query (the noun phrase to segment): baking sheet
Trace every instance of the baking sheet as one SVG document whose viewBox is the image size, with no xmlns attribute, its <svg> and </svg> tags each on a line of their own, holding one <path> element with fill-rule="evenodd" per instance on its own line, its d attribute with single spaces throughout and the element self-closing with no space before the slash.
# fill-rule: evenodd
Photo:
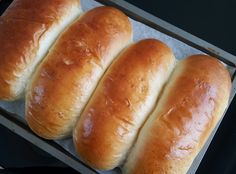
<svg viewBox="0 0 236 174">
<path fill-rule="evenodd" d="M 129 19 L 132 23 L 133 29 L 133 40 L 136 41 L 147 38 L 155 38 L 160 40 L 167 44 L 172 50 L 177 59 L 181 59 L 193 54 L 202 54 L 204 53 L 186 44 L 158 31 L 147 26 L 139 22 Z M 12 113 L 14 113 L 20 116 L 21 117 L 23 122 L 25 122 L 24 117 L 24 100 L 23 99 L 16 101 L 12 102 L 8 102 L 0 101 L 0 107 L 1 107 Z M 72 154 L 78 158 L 80 157 L 76 156 L 71 138 L 68 139 L 60 140 L 56 141 L 56 144 L 57 143 Z M 101 5 L 93 0 L 81 0 L 83 11 L 85 12 L 88 10 Z M 115 170 L 104 172 L 98 172 L 103 174 L 107 173 L 112 174 L 116 174 L 120 173 L 119 169 L 115 169 Z"/>
</svg>

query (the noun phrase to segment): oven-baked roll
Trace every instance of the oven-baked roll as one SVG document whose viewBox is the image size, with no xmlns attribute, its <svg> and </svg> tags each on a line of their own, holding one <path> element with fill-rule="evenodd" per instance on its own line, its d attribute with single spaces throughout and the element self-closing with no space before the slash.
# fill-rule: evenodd
<svg viewBox="0 0 236 174">
<path fill-rule="evenodd" d="M 160 41 L 153 39 L 148 39 L 137 42 L 124 51 L 109 68 L 103 77 L 86 107 L 81 116 L 74 131 L 73 138 L 75 146 L 80 158 L 85 162 L 96 169 L 105 170 L 111 169 L 121 164 L 125 158 L 137 135 L 140 128 L 152 109 L 163 86 L 167 80 L 174 66 L 175 58 L 170 48 Z"/>
<path fill-rule="evenodd" d="M 82 110 L 88 101 L 98 82 L 109 65 L 119 52 L 131 42 L 132 36 L 132 29 L 128 17 L 120 11 L 111 7 L 98 7 L 87 12 L 69 27 L 58 39 L 55 44 L 34 74 L 31 82 L 28 87 L 26 101 L 26 119 L 31 129 L 38 135 L 47 139 L 55 139 L 70 136 L 78 118 Z"/>
<path fill-rule="evenodd" d="M 140 132 L 134 147 L 128 157 L 123 169 L 125 174 L 147 174 L 154 173 L 159 174 L 163 173 L 168 174 L 186 174 L 194 159 L 199 152 L 222 115 L 227 106 L 231 89 L 231 81 L 229 73 L 224 66 L 217 59 L 204 55 L 193 55 L 179 62 L 161 96 L 156 108 L 149 118 Z"/>
<path fill-rule="evenodd" d="M 22 96 L 27 83 L 36 66 L 42 59 L 46 55 L 49 48 L 55 40 L 61 31 L 63 31 L 67 25 L 73 21 L 81 12 L 80 0 L 14 0 L 10 6 L 0 18 L 0 91 L 0 100 L 14 100 Z"/>
</svg>

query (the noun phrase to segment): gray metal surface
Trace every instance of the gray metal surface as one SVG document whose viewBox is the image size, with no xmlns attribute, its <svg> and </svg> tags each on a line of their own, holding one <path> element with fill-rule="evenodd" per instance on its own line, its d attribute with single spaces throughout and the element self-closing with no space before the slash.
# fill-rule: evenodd
<svg viewBox="0 0 236 174">
<path fill-rule="evenodd" d="M 173 25 L 172 25 L 153 15 L 123 0 L 95 0 L 97 1 L 104 4 L 116 7 L 116 8 L 120 9 L 124 12 L 130 17 L 143 23 L 144 23 L 149 26 L 175 38 L 182 41 L 187 44 L 217 58 L 229 65 L 235 67 L 236 65 L 236 57 L 233 55 L 209 43 Z"/>
<path fill-rule="evenodd" d="M 97 0 L 97 1 L 107 5 L 115 6 L 125 12 L 128 16 L 149 26 L 155 29 L 171 36 L 186 43 L 191 46 L 196 48 L 208 54 L 216 57 L 223 62 L 229 66 L 231 70 L 235 73 L 236 60 L 235 56 L 221 49 L 178 28 L 150 14 L 122 0 Z M 87 174 L 92 174 L 97 172 L 84 164 L 55 143 L 40 138 L 30 131 L 28 127 L 20 120 L 15 116 L 0 109 L 0 124 L 6 127 L 10 130 L 24 138 L 38 147 L 43 150 L 60 160 L 69 166 L 82 173 Z M 195 173 L 218 127 L 220 123 L 214 130 L 204 147 L 195 160 L 188 173 L 190 174 Z M 236 92 L 236 81 L 235 76 L 232 76 L 232 80 L 233 86 L 231 94 L 230 101 L 231 102 Z"/>
<path fill-rule="evenodd" d="M 30 142 L 39 148 L 47 152 L 64 163 L 78 171 L 79 171 L 84 174 L 96 174 L 97 172 L 84 164 L 65 150 L 58 145 L 52 141 L 48 141 L 41 138 L 34 134 L 19 117 L 16 116 L 5 111 L 3 110 L 5 109 L 0 108 L 0 124 L 26 140 Z"/>
</svg>

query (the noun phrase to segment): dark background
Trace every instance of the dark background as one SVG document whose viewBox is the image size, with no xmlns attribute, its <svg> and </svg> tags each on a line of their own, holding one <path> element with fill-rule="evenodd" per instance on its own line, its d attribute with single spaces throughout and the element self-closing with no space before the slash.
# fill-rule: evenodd
<svg viewBox="0 0 236 174">
<path fill-rule="evenodd" d="M 211 43 L 235 55 L 236 55 L 236 48 L 235 44 L 236 34 L 236 0 L 125 0 L 152 14 L 182 29 Z"/>
<path fill-rule="evenodd" d="M 170 23 L 223 49 L 235 55 L 236 55 L 236 46 L 235 42 L 236 36 L 236 0 L 158 0 L 126 0 L 129 2 L 145 10 Z M 231 174 L 236 173 L 236 125 L 236 120 L 235 116 L 236 112 L 236 99 L 234 99 L 217 132 L 197 172 L 199 174 Z M 59 166 L 63 166 L 63 164 L 39 150 L 34 148 L 31 144 L 27 143 L 22 139 L 6 130 L 6 129 L 0 126 L 0 165 L 7 167 L 35 166 L 39 165 L 43 166 L 47 165 L 52 166 L 54 165 Z M 0 3 L 0 7 L 12 1 L 9 0 L 2 0 Z M 67 172 L 73 172 L 71 170 Z"/>
</svg>

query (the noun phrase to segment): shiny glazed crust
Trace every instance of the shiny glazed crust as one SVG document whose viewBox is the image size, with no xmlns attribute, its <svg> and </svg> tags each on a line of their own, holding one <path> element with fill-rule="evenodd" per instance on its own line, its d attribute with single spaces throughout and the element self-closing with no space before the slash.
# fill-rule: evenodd
<svg viewBox="0 0 236 174">
<path fill-rule="evenodd" d="M 79 15 L 81 11 L 80 2 L 79 0 L 15 0 L 0 18 L 0 94 L 0 99 L 9 100 L 14 100 L 23 96 L 22 94 L 29 79 L 36 66 L 45 55 L 48 49 L 62 30 Z"/>
<path fill-rule="evenodd" d="M 185 174 L 188 170 L 192 163 L 192 162 L 203 146 L 210 134 L 221 117 L 227 105 L 231 89 L 231 82 L 229 73 L 223 65 L 218 60 L 208 56 L 202 55 L 194 55 L 180 62 L 175 69 L 174 72 L 161 97 L 156 108 L 147 121 L 139 134 L 137 141 L 130 154 L 123 169 L 125 174 L 159 174 L 163 173 L 168 174 Z"/>
<path fill-rule="evenodd" d="M 170 48 L 160 41 L 153 39 L 147 39 L 134 44 L 124 51 L 109 68 L 99 84 L 81 116 L 74 131 L 73 137 L 75 146 L 80 158 L 93 167 L 102 170 L 109 170 L 121 164 L 125 157 L 129 149 L 132 145 L 138 133 L 139 129 L 156 103 L 157 97 L 170 74 L 174 66 L 175 58 Z"/>
<path fill-rule="evenodd" d="M 98 7 L 87 12 L 78 20 L 71 25 L 60 37 L 47 56 L 37 70 L 32 79 L 27 91 L 26 112 L 26 118 L 29 125 L 36 134 L 47 139 L 56 139 L 68 136 L 71 136 L 72 130 L 82 110 L 89 99 L 99 80 L 108 66 L 118 53 L 127 45 L 131 42 L 132 30 L 128 17 L 118 10 L 111 7 Z"/>
</svg>

